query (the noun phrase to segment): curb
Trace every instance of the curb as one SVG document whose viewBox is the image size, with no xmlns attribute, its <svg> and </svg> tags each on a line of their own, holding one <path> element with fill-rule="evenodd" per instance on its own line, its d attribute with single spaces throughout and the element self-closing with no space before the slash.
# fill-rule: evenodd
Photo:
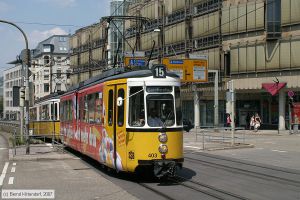
<svg viewBox="0 0 300 200">
<path fill-rule="evenodd" d="M 34 161 L 51 160 L 76 160 L 81 159 L 72 156 L 66 153 L 64 154 L 59 154 L 55 153 L 49 156 L 45 157 L 46 156 L 32 155 L 18 155 L 14 156 L 13 153 L 13 149 L 9 149 L 9 160 L 12 161 Z"/>
<path fill-rule="evenodd" d="M 223 150 L 238 149 L 250 148 L 254 148 L 256 146 L 252 144 L 246 144 L 248 145 L 239 146 L 227 147 L 223 147 L 217 148 L 207 149 L 207 151 L 212 151 Z"/>
<path fill-rule="evenodd" d="M 199 149 L 197 150 L 208 151 L 212 151 L 223 150 L 238 149 L 253 148 L 256 146 L 253 144 L 242 144 L 240 145 L 230 146 L 214 147 L 210 148 L 206 148 L 203 150 L 202 147 L 198 147 L 199 146 L 201 145 L 197 145 L 197 146 Z M 231 143 L 226 143 L 229 144 Z M 188 148 L 187 146 L 186 148 Z"/>
</svg>

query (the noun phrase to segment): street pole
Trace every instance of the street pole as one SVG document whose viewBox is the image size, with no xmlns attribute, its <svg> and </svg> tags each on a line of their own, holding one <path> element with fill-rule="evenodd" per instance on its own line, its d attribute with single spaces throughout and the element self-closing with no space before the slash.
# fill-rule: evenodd
<svg viewBox="0 0 300 200">
<path fill-rule="evenodd" d="M 2 20 L 0 20 L 0 23 L 4 23 L 9 24 L 17 28 L 22 34 L 25 40 L 26 51 L 25 56 L 25 111 L 24 115 L 25 119 L 25 123 L 26 141 L 26 154 L 28 154 L 30 153 L 29 140 L 29 76 L 30 58 L 30 52 L 28 46 L 28 41 L 27 37 L 25 33 L 20 27 L 13 23 L 8 21 Z M 20 125 L 23 126 L 23 124 Z"/>
<path fill-rule="evenodd" d="M 52 86 L 53 88 L 52 83 L 52 53 L 51 56 L 49 59 L 50 74 L 49 80 L 50 78 L 49 83 L 50 81 L 49 85 L 50 95 L 52 92 Z"/>
<path fill-rule="evenodd" d="M 228 82 L 228 87 L 230 94 L 231 110 L 231 146 L 233 146 L 235 142 L 234 140 L 235 138 L 235 98 L 234 81 L 232 80 Z"/>
<path fill-rule="evenodd" d="M 218 75 L 219 77 L 218 72 L 218 70 L 208 70 L 209 73 L 213 73 L 215 74 L 214 79 L 214 126 L 216 129 L 219 125 L 219 118 L 218 114 L 219 115 L 218 96 L 219 95 L 218 90 L 218 84 L 219 80 Z"/>
</svg>

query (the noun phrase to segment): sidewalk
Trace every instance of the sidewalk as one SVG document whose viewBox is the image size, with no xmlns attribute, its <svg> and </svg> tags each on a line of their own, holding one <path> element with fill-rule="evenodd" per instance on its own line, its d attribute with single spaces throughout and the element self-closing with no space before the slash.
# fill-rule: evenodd
<svg viewBox="0 0 300 200">
<path fill-rule="evenodd" d="M 10 144 L 9 157 L 9 166 L 15 169 L 13 174 L 8 169 L 7 177 L 13 177 L 14 179 L 13 183 L 9 182 L 4 183 L 2 189 L 11 190 L 11 189 L 26 190 L 44 190 L 46 189 L 55 191 L 55 199 L 64 200 L 75 199 L 73 200 L 88 199 L 119 199 L 126 200 L 137 199 L 136 197 L 130 194 L 125 190 L 105 178 L 98 172 L 84 163 L 79 158 L 61 150 L 62 149 L 57 150 L 50 144 L 44 144 L 30 145 L 30 154 L 26 156 L 26 146 L 21 146 L 16 149 L 16 155 L 14 155 L 15 151 Z M 11 134 L 0 132 L 3 135 L 8 139 Z"/>
<path fill-rule="evenodd" d="M 193 129 L 188 132 L 184 132 L 184 147 L 189 150 L 205 150 L 210 151 L 230 149 L 248 148 L 252 148 L 256 146 L 248 138 L 254 136 L 264 136 L 268 137 L 268 136 L 272 137 L 289 136 L 289 130 L 282 131 L 274 130 L 259 130 L 256 132 L 253 130 L 236 130 L 233 136 L 234 145 L 232 142 L 232 134 L 231 130 L 222 130 L 216 131 L 212 129 L 198 129 L 196 134 L 196 129 Z"/>
</svg>

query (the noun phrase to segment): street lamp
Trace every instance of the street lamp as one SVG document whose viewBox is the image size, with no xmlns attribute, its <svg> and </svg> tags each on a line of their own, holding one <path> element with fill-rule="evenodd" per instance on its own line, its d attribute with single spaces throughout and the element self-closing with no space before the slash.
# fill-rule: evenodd
<svg viewBox="0 0 300 200">
<path fill-rule="evenodd" d="M 30 52 L 28 46 L 28 41 L 27 37 L 25 33 L 20 27 L 13 23 L 8 21 L 2 20 L 0 20 L 0 23 L 5 23 L 13 26 L 17 28 L 22 34 L 25 40 L 25 51 L 24 60 L 26 64 L 25 63 L 25 123 L 26 141 L 26 154 L 28 154 L 30 153 L 29 142 L 29 76 L 30 58 Z M 22 123 L 23 120 L 21 120 L 21 125 L 23 128 L 23 124 L 24 122 Z"/>
<path fill-rule="evenodd" d="M 158 33 L 158 61 L 161 65 L 162 61 L 162 57 L 163 41 L 163 32 L 159 26 L 158 28 L 154 29 L 155 30 L 153 31 Z"/>
</svg>

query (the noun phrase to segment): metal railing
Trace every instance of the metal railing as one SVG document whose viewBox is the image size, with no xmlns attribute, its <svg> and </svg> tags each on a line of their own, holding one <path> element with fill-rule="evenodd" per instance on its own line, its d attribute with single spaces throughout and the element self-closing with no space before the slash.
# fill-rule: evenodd
<svg viewBox="0 0 300 200">
<path fill-rule="evenodd" d="M 47 145 L 47 141 L 51 140 L 51 144 L 50 148 L 52 148 L 52 151 L 58 151 L 62 153 L 66 153 L 64 151 L 65 146 L 63 140 L 63 135 L 59 135 L 61 140 L 59 141 L 54 138 L 57 137 L 57 134 L 41 134 L 37 135 L 29 134 L 29 139 L 28 137 L 29 143 L 32 149 L 32 147 L 47 148 L 45 147 L 49 148 L 49 145 Z M 13 142 L 13 156 L 16 156 L 17 154 L 17 149 L 20 148 L 24 147 L 26 143 L 23 141 L 26 141 L 25 136 L 26 135 L 20 136 L 22 135 L 17 134 L 17 129 L 15 129 L 15 130 L 13 133 L 12 144 Z"/>
<path fill-rule="evenodd" d="M 234 134 L 232 134 L 232 130 L 231 127 L 222 127 L 202 126 L 197 126 L 195 127 L 196 137 L 196 142 L 202 142 L 202 149 L 205 150 L 208 143 L 211 145 L 213 143 L 222 144 L 228 146 L 228 145 L 233 146 L 237 144 L 245 144 L 245 133 L 246 131 L 244 127 L 236 127 L 234 131 Z"/>
</svg>

